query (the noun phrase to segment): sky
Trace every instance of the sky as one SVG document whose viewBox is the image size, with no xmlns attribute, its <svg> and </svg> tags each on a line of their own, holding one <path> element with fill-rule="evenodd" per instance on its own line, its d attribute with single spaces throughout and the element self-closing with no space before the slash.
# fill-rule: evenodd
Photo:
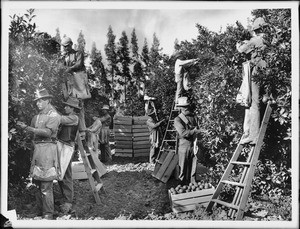
<svg viewBox="0 0 300 229">
<path fill-rule="evenodd" d="M 117 43 L 123 31 L 125 31 L 130 42 L 132 30 L 135 28 L 141 52 L 145 37 L 146 38 L 150 49 L 153 39 L 154 32 L 159 39 L 163 54 L 171 55 L 174 50 L 174 42 L 176 38 L 180 41 L 196 39 L 198 34 L 196 26 L 197 23 L 206 27 L 210 30 L 217 32 L 222 28 L 225 29 L 228 24 L 232 25 L 237 21 L 242 23 L 246 28 L 248 20 L 252 18 L 251 13 L 251 8 L 236 9 L 223 7 L 223 5 L 213 9 L 206 9 L 201 5 L 194 7 L 186 4 L 182 5 L 170 2 L 165 5 L 157 2 L 149 7 L 149 5 L 145 4 L 138 8 L 133 2 L 129 2 L 124 7 L 119 5 L 116 7 L 115 5 L 104 7 L 97 6 L 90 8 L 85 6 L 73 8 L 76 3 L 72 5 L 67 4 L 63 7 L 53 4 L 49 7 L 28 5 L 24 8 L 18 6 L 18 9 L 13 8 L 8 11 L 10 16 L 12 14 L 23 15 L 29 7 L 35 9 L 36 18 L 33 20 L 37 25 L 38 30 L 49 33 L 51 36 L 55 36 L 57 27 L 59 27 L 61 38 L 64 34 L 68 36 L 76 43 L 81 30 L 86 41 L 86 50 L 90 51 L 94 41 L 97 48 L 104 55 L 104 46 L 107 42 L 107 36 L 108 28 L 111 24 Z"/>
</svg>

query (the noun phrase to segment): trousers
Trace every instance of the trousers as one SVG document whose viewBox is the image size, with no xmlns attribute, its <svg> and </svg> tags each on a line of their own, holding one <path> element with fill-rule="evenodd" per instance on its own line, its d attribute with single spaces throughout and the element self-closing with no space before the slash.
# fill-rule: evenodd
<svg viewBox="0 0 300 229">
<path fill-rule="evenodd" d="M 52 215 L 53 217 L 54 210 L 54 206 L 53 187 L 53 181 L 45 181 L 33 180 L 34 184 L 37 186 L 38 190 L 37 194 L 36 192 L 36 196 L 37 208 L 38 208 L 41 213 L 42 211 L 43 216 L 48 215 Z"/>
<path fill-rule="evenodd" d="M 152 143 L 150 147 L 150 154 L 149 159 L 150 163 L 155 163 L 156 161 L 156 159 L 158 155 L 159 151 L 159 147 L 157 147 L 155 143 Z"/>
<path fill-rule="evenodd" d="M 73 183 L 72 174 L 72 160 L 71 160 L 67 168 L 64 176 L 62 180 L 58 182 L 64 198 L 67 203 L 72 203 L 74 195 Z"/>
<path fill-rule="evenodd" d="M 179 162 L 180 171 L 179 174 L 179 178 L 183 184 L 188 184 L 191 182 L 196 182 L 195 178 L 196 176 L 196 171 L 197 159 L 193 151 L 193 147 L 192 143 L 188 142 L 186 142 L 183 144 L 179 142 L 178 150 Z"/>
<path fill-rule="evenodd" d="M 244 137 L 246 137 L 252 140 L 255 140 L 259 133 L 260 121 L 260 116 L 259 97 L 259 87 L 255 82 L 251 81 L 251 90 L 252 94 L 251 101 L 251 105 L 250 107 L 245 109 L 245 113 L 243 126 L 244 132 Z"/>
</svg>

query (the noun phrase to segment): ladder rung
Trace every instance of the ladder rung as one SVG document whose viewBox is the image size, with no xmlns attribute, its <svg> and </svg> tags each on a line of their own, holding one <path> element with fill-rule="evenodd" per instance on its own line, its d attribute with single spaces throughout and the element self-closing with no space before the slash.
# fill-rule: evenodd
<svg viewBox="0 0 300 229">
<path fill-rule="evenodd" d="M 239 207 L 236 205 L 231 204 L 221 200 L 217 199 L 211 199 L 211 201 L 215 201 L 213 202 L 220 204 L 229 208 L 232 208 L 238 210 Z"/>
<path fill-rule="evenodd" d="M 175 132 L 177 130 L 166 130 L 169 132 Z"/>
<path fill-rule="evenodd" d="M 97 192 L 102 188 L 103 184 L 102 183 L 98 183 L 95 187 L 95 191 Z"/>
<path fill-rule="evenodd" d="M 240 183 L 226 180 L 222 180 L 224 181 L 220 181 L 223 183 L 232 185 L 236 186 L 245 187 L 245 184 Z"/>
<path fill-rule="evenodd" d="M 170 141 L 175 142 L 177 140 L 163 140 L 166 141 Z"/>
<path fill-rule="evenodd" d="M 234 161 L 230 162 L 233 164 L 245 165 L 249 166 L 252 165 L 248 162 Z"/>
</svg>

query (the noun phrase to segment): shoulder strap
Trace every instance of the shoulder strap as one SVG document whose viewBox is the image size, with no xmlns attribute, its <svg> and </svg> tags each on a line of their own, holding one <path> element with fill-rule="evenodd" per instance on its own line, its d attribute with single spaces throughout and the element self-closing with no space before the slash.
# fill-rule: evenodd
<svg viewBox="0 0 300 229">
<path fill-rule="evenodd" d="M 188 124 L 189 121 L 188 120 L 184 114 L 181 113 L 177 116 L 186 124 Z"/>
</svg>

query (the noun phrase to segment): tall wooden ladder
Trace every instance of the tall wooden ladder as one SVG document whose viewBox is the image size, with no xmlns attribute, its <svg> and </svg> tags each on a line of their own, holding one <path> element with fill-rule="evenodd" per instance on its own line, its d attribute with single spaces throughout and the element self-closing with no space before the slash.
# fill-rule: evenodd
<svg viewBox="0 0 300 229">
<path fill-rule="evenodd" d="M 99 193 L 98 193 L 101 189 L 105 190 L 103 188 L 103 184 L 100 178 L 105 172 L 106 174 L 106 170 L 104 166 L 100 161 L 97 156 L 97 152 L 93 152 L 95 151 L 89 149 L 82 141 L 80 137 L 78 135 L 77 140 L 78 148 L 81 154 L 82 159 L 88 178 L 91 187 L 95 200 L 98 205 L 102 202 L 100 200 Z"/>
<path fill-rule="evenodd" d="M 211 212 L 212 208 L 214 204 L 218 204 L 224 206 L 229 209 L 228 213 L 228 217 L 234 220 L 241 220 L 243 216 L 249 194 L 251 188 L 251 184 L 253 179 L 256 166 L 259 156 L 265 134 L 271 113 L 272 109 L 269 102 L 268 102 L 261 125 L 258 137 L 256 143 L 252 144 L 243 144 L 239 143 L 218 185 L 215 192 L 212 197 L 205 211 Z M 224 201 L 219 198 L 220 193 L 224 185 L 235 186 L 235 193 L 231 203 Z"/>
<path fill-rule="evenodd" d="M 172 107 L 164 135 L 160 148 L 158 156 L 158 158 L 156 161 L 154 170 L 152 176 L 160 180 L 164 183 L 168 181 L 172 174 L 175 168 L 178 163 L 178 156 L 177 152 L 178 148 L 178 135 L 175 129 L 174 124 L 174 120 L 177 116 L 179 112 L 179 110 L 175 109 L 175 100 L 172 105 Z"/>
</svg>

